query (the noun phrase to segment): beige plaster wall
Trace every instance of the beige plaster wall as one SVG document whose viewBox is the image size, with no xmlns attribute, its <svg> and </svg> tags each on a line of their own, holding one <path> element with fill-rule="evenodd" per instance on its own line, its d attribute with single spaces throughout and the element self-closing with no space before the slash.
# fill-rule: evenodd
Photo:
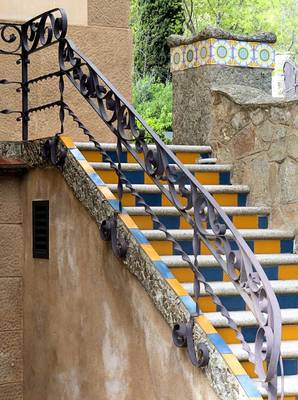
<svg viewBox="0 0 298 400">
<path fill-rule="evenodd" d="M 67 186 L 63 178 L 54 170 L 33 170 L 26 176 L 23 187 L 26 199 L 24 219 L 26 241 L 25 272 L 25 400 L 50 400 L 54 399 L 73 400 L 79 399 L 126 400 L 130 399 L 173 400 L 178 397 L 197 400 L 215 400 L 216 396 L 210 387 L 202 371 L 192 367 L 185 350 L 178 349 L 172 344 L 171 331 L 137 280 L 111 252 L 111 245 L 101 240 L 95 223 Z M 50 199 L 50 260 L 33 260 L 31 254 L 31 203 L 32 199 Z"/>
<path fill-rule="evenodd" d="M 0 400 L 19 400 L 23 399 L 23 239 L 22 220 L 21 197 L 21 179 L 13 176 L 5 177 L 0 175 Z"/>
<path fill-rule="evenodd" d="M 86 7 L 88 16 L 86 24 L 80 26 L 76 24 L 69 24 L 68 37 L 72 39 L 76 45 L 100 70 L 127 99 L 131 100 L 132 58 L 132 38 L 128 25 L 130 0 L 114 0 L 110 1 L 98 0 L 86 0 L 81 5 L 83 14 Z M 116 141 L 113 135 L 83 98 L 66 78 L 65 93 L 65 100 L 74 111 L 98 139 L 109 142 Z M 55 108 L 30 115 L 29 134 L 31 139 L 55 134 L 60 129 L 59 118 L 59 110 Z M 30 58 L 29 77 L 32 78 L 58 70 L 58 50 L 56 45 L 33 54 Z M 29 97 L 31 107 L 59 100 L 58 79 L 54 78 L 31 86 Z M 21 123 L 15 121 L 16 114 L 2 116 L 0 113 L 0 140 L 19 140 L 21 136 Z M 0 85 L 0 109 L 8 108 L 16 110 L 21 110 L 21 96 L 15 92 L 15 87 L 11 85 Z M 15 57 L 2 55 L 0 59 L 0 79 L 20 80 L 20 67 L 15 64 Z M 76 139 L 83 140 L 82 132 L 78 130 L 76 126 L 68 116 L 65 122 L 65 131 L 70 134 Z M 0 6 L 0 20 L 4 19 L 2 11 Z M 23 4 L 31 3 L 26 0 Z M 31 15 L 39 14 L 40 10 L 35 13 Z M 44 11 L 50 7 L 43 7 Z M 74 21 L 70 17 L 70 22 Z M 73 9 L 78 10 L 77 6 Z"/>
</svg>

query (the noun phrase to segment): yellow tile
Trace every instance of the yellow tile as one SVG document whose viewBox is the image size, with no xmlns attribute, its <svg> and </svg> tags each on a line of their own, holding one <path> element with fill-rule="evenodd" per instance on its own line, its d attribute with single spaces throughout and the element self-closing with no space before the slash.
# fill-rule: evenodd
<svg viewBox="0 0 298 400">
<path fill-rule="evenodd" d="M 132 218 L 140 229 L 153 229 L 153 222 L 150 216 L 146 216 L 140 215 L 142 216 L 131 216 Z"/>
<path fill-rule="evenodd" d="M 213 326 L 207 319 L 205 316 L 199 316 L 195 318 L 195 320 L 200 326 L 204 331 L 206 334 L 210 334 L 217 333 L 216 329 Z"/>
<path fill-rule="evenodd" d="M 83 160 L 79 160 L 80 165 L 82 166 L 85 171 L 85 172 L 90 173 L 95 172 L 94 170 L 88 162 L 89 161 Z"/>
<path fill-rule="evenodd" d="M 175 293 L 179 296 L 187 296 L 188 294 L 187 292 L 178 281 L 178 280 L 171 278 L 170 279 L 166 279 L 166 280 L 170 286 L 174 289 Z"/>
<path fill-rule="evenodd" d="M 298 398 L 295 396 L 286 396 L 285 395 L 284 400 L 295 400 Z"/>
<path fill-rule="evenodd" d="M 177 151 L 176 156 L 179 160 L 185 164 L 195 164 L 200 157 L 198 153 L 192 153 L 178 152 Z"/>
<path fill-rule="evenodd" d="M 172 255 L 173 253 L 173 245 L 171 242 L 167 241 L 150 241 L 150 243 L 160 256 L 161 255 Z"/>
<path fill-rule="evenodd" d="M 280 253 L 280 240 L 255 240 L 254 243 L 254 252 L 257 254 L 263 254 Z"/>
<path fill-rule="evenodd" d="M 112 200 L 116 199 L 115 195 L 111 192 L 109 188 L 105 186 L 97 186 L 98 190 L 104 195 L 107 200 Z"/>
<path fill-rule="evenodd" d="M 203 255 L 210 255 L 211 253 L 207 246 L 202 242 L 201 241 L 200 248 L 200 254 Z M 211 241 L 211 244 L 214 244 L 214 241 Z"/>
<path fill-rule="evenodd" d="M 131 153 L 128 152 L 127 155 L 127 162 L 130 163 L 135 163 L 137 162 L 134 157 L 133 157 Z M 143 161 L 144 159 L 144 154 L 142 153 L 138 153 L 138 155 Z"/>
<path fill-rule="evenodd" d="M 176 278 L 181 282 L 193 282 L 194 278 L 194 274 L 190 268 L 171 268 L 171 271 Z"/>
<path fill-rule="evenodd" d="M 238 204 L 238 196 L 237 194 L 215 193 L 213 196 L 216 201 L 222 206 L 237 206 Z"/>
<path fill-rule="evenodd" d="M 298 340 L 298 325 L 283 325 L 282 328 L 282 340 Z"/>
<path fill-rule="evenodd" d="M 100 170 L 102 171 L 97 171 L 97 173 L 104 182 L 108 184 L 108 183 L 112 184 L 113 183 L 118 183 L 118 178 L 117 174 L 113 171 L 109 170 Z"/>
<path fill-rule="evenodd" d="M 144 184 L 152 184 L 154 183 L 152 179 L 148 174 L 144 173 Z"/>
<path fill-rule="evenodd" d="M 125 206 L 135 206 L 135 204 L 136 200 L 134 196 L 129 193 L 123 193 L 122 200 L 122 204 Z"/>
<path fill-rule="evenodd" d="M 71 137 L 70 137 L 66 135 L 63 134 L 59 136 L 59 138 L 66 147 L 71 149 L 76 148 L 76 147 Z"/>
<path fill-rule="evenodd" d="M 226 362 L 228 365 L 231 371 L 234 375 L 244 375 L 245 373 L 245 371 L 243 367 L 237 359 L 233 354 L 223 354 L 223 357 Z"/>
<path fill-rule="evenodd" d="M 258 216 L 254 215 L 236 215 L 238 216 L 233 216 L 233 224 L 239 229 L 257 229 L 258 227 Z"/>
<path fill-rule="evenodd" d="M 87 161 L 92 162 L 102 162 L 102 154 L 98 151 L 87 150 L 83 150 L 82 153 L 84 157 L 85 157 Z"/>
<path fill-rule="evenodd" d="M 278 277 L 280 280 L 293 279 L 298 279 L 298 265 L 280 265 L 278 268 Z"/>
<path fill-rule="evenodd" d="M 204 312 L 215 312 L 217 311 L 216 304 L 213 302 L 211 297 L 209 296 L 203 296 L 205 297 L 200 297 L 198 301 L 200 309 Z"/>
<path fill-rule="evenodd" d="M 222 336 L 226 343 L 231 344 L 233 344 L 240 343 L 239 339 L 236 337 L 236 333 L 233 329 L 229 328 L 218 328 L 217 330 L 220 335 Z"/>
<path fill-rule="evenodd" d="M 224 282 L 228 282 L 231 281 L 231 280 L 226 272 L 223 272 L 223 280 Z"/>
<path fill-rule="evenodd" d="M 168 199 L 165 195 L 162 195 L 162 206 L 173 206 L 172 202 L 169 200 Z M 177 196 L 179 200 L 182 203 L 180 204 L 186 205 L 187 201 L 187 200 L 180 195 Z"/>
<path fill-rule="evenodd" d="M 129 229 L 135 229 L 139 227 L 135 224 L 135 223 L 133 219 L 127 214 L 119 214 L 119 217 Z"/>
<path fill-rule="evenodd" d="M 244 369 L 248 375 L 252 378 L 256 378 L 257 376 L 255 372 L 255 365 L 252 363 L 248 361 L 242 361 L 241 363 Z"/>
<path fill-rule="evenodd" d="M 195 175 L 196 179 L 203 185 L 218 185 L 219 183 L 219 173 L 217 172 L 196 172 Z"/>
<path fill-rule="evenodd" d="M 191 227 L 191 226 L 186 220 L 184 217 L 180 217 L 180 229 L 190 229 Z"/>
<path fill-rule="evenodd" d="M 146 253 L 151 259 L 152 261 L 156 261 L 160 260 L 160 257 L 153 247 L 152 247 L 150 243 L 146 244 L 142 244 L 141 246 Z"/>
</svg>

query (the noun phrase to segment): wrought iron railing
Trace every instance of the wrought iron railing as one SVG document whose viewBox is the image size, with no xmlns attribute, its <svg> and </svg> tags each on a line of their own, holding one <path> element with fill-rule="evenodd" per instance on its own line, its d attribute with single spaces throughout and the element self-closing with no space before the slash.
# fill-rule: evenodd
<svg viewBox="0 0 298 400">
<path fill-rule="evenodd" d="M 46 151 L 54 164 L 63 163 L 63 157 L 57 158 L 56 150 L 59 134 L 63 133 L 66 113 L 74 120 L 82 131 L 104 156 L 118 176 L 118 195 L 121 211 L 124 185 L 154 221 L 157 228 L 165 233 L 166 239 L 172 242 L 175 249 L 189 265 L 194 274 L 194 296 L 197 301 L 200 296 L 200 286 L 203 285 L 206 293 L 210 296 L 237 336 L 249 356 L 249 360 L 254 363 L 257 375 L 267 388 L 270 400 L 277 398 L 277 377 L 278 363 L 282 362 L 280 356 L 281 334 L 281 314 L 277 298 L 263 269 L 253 253 L 225 213 L 212 196 L 162 141 L 158 135 L 151 129 L 137 112 L 88 58 L 84 56 L 66 36 L 67 28 L 67 19 L 64 11 L 57 8 L 42 14 L 21 25 L 11 24 L 0 24 L 0 53 L 17 56 L 22 68 L 22 80 L 18 82 L 1 79 L 2 85 L 19 83 L 19 90 L 22 94 L 22 110 L 17 111 L 8 109 L 0 110 L 1 114 L 19 113 L 18 119 L 22 121 L 22 140 L 27 141 L 30 116 L 33 112 L 45 110 L 52 107 L 59 107 L 60 130 L 53 139 L 47 142 Z M 130 153 L 152 179 L 157 186 L 193 228 L 193 246 L 194 262 L 171 235 L 144 199 L 134 188 L 122 171 L 121 158 L 122 146 Z M 258 327 L 254 347 L 250 347 L 230 315 L 200 271 L 198 260 L 200 242 L 204 243 L 233 283 L 254 315 Z M 113 161 L 64 100 L 64 80 L 66 76 L 70 81 L 114 134 L 117 140 L 117 162 Z M 172 338 L 177 346 L 187 346 L 192 363 L 197 366 L 207 365 L 208 357 L 206 347 L 195 348 L 193 338 L 194 318 L 201 313 L 198 306 L 188 322 L 175 325 Z M 55 43 L 58 42 L 59 70 L 29 80 L 28 74 L 29 55 Z M 29 108 L 29 91 L 31 85 L 55 77 L 59 78 L 60 100 L 33 108 Z M 102 224 L 102 238 L 112 239 L 113 249 L 118 256 L 124 257 L 127 249 L 116 230 L 117 219 L 112 218 Z M 234 244 L 233 249 L 225 233 L 230 230 Z M 148 138 L 155 144 L 155 151 L 151 150 L 146 143 Z"/>
</svg>

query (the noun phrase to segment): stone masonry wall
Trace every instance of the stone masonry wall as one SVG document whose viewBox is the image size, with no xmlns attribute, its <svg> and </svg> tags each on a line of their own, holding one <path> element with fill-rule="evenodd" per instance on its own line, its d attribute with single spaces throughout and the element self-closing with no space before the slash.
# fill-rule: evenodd
<svg viewBox="0 0 298 400">
<path fill-rule="evenodd" d="M 19 400 L 23 399 L 23 308 L 22 304 L 23 296 L 23 240 L 22 221 L 21 198 L 21 178 L 11 176 L 5 177 L 0 175 L 0 400 Z"/>
<path fill-rule="evenodd" d="M 272 207 L 271 226 L 277 228 L 288 227 L 298 229 L 298 99 L 287 100 L 275 99 L 256 89 L 236 85 L 216 87 L 212 92 L 213 104 L 212 111 L 212 130 L 205 144 L 211 145 L 219 161 L 233 163 L 233 182 L 250 186 L 249 204 L 268 206 Z"/>
</svg>

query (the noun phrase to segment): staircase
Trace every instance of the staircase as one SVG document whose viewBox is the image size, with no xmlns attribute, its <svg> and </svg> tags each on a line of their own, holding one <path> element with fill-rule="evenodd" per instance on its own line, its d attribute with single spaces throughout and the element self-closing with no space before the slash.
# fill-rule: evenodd
<svg viewBox="0 0 298 400">
<path fill-rule="evenodd" d="M 255 207 L 247 206 L 248 186 L 231 184 L 232 165 L 216 164 L 216 159 L 211 158 L 211 148 L 207 146 L 174 146 L 168 146 L 184 164 L 208 190 L 222 207 L 256 255 L 271 283 L 280 305 L 282 316 L 282 341 L 281 350 L 284 366 L 284 376 L 285 400 L 298 400 L 298 255 L 294 253 L 294 237 L 292 232 L 267 228 L 270 211 L 267 207 Z M 142 196 L 176 240 L 189 255 L 193 255 L 192 245 L 193 233 L 190 226 L 172 205 L 129 153 L 122 149 L 121 158 L 122 170 L 134 187 Z M 186 262 L 175 251 L 171 242 L 166 240 L 165 234 L 156 228 L 152 220 L 143 207 L 137 204 L 134 196 L 124 190 L 122 199 L 123 211 L 129 214 L 143 235 L 147 239 L 182 286 L 181 294 L 193 296 L 193 273 Z M 205 245 L 201 243 L 198 261 L 202 273 L 240 328 L 247 342 L 253 347 L 257 329 L 253 314 L 247 309 L 244 301 Z M 268 397 L 265 389 L 258 383 L 253 364 L 248 361 L 248 355 L 243 349 L 233 330 L 228 327 L 227 321 L 218 310 L 209 295 L 202 289 L 199 300 L 200 309 L 229 346 L 250 377 L 256 380 L 256 384 L 263 397 Z M 117 176 L 100 152 L 96 150 L 93 144 L 81 142 L 75 144 L 90 165 L 110 190 L 117 198 Z M 116 162 L 116 144 L 101 144 L 102 149 Z M 279 394 L 281 386 L 281 377 L 278 380 Z M 226 235 L 231 236 L 228 230 Z"/>
</svg>

